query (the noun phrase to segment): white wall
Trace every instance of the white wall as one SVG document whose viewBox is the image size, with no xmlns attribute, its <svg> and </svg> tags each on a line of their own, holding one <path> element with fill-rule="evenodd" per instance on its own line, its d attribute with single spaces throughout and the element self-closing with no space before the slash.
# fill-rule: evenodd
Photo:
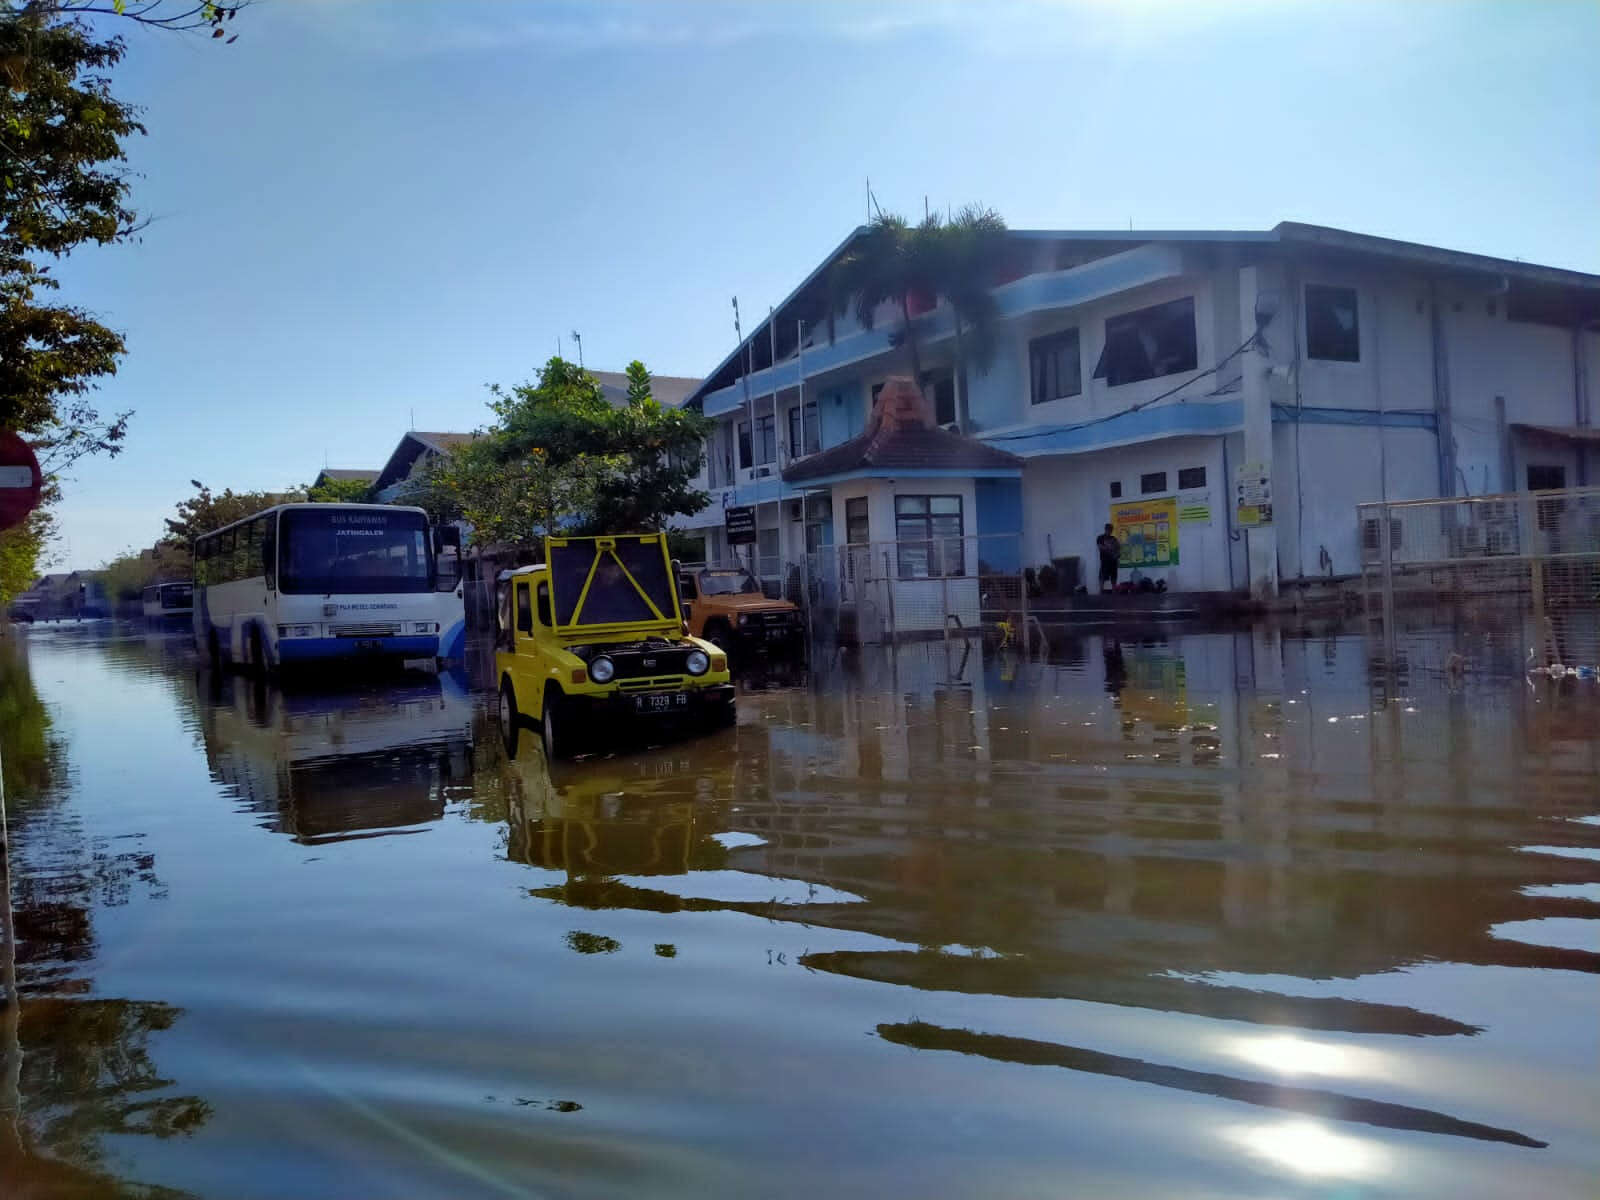
<svg viewBox="0 0 1600 1200">
<path fill-rule="evenodd" d="M 1025 527 L 1024 564 L 1046 564 L 1052 551 L 1056 557 L 1076 555 L 1080 561 L 1080 582 L 1095 590 L 1098 562 L 1095 541 L 1107 523 L 1113 503 L 1141 500 L 1141 475 L 1158 471 L 1168 472 L 1168 488 L 1152 497 L 1170 495 L 1197 502 L 1203 494 L 1211 506 L 1210 523 L 1181 522 L 1178 531 L 1178 565 L 1167 568 L 1139 568 L 1153 579 L 1166 579 L 1169 590 L 1225 590 L 1244 583 L 1240 573 L 1230 582 L 1226 508 L 1230 486 L 1224 477 L 1223 440 L 1217 437 L 1183 437 L 1077 455 L 1040 457 L 1028 460 L 1022 482 Z M 1203 492 L 1178 490 L 1177 481 L 1180 468 L 1205 467 L 1208 481 Z M 1114 480 L 1122 482 L 1121 501 L 1111 499 L 1109 484 Z"/>
</svg>

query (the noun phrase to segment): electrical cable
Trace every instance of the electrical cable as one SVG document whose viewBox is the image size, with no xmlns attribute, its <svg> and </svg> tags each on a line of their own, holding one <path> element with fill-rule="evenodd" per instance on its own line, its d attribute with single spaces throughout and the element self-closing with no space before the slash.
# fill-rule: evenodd
<svg viewBox="0 0 1600 1200">
<path fill-rule="evenodd" d="M 1017 440 L 1039 436 L 1046 433 L 1053 434 L 1071 432 L 1105 423 L 1144 409 L 1172 396 L 1202 379 L 1215 374 L 1235 358 L 1258 342 L 1259 332 L 1252 335 L 1211 368 L 1160 394 L 1116 412 L 1067 426 L 1041 426 L 1032 430 L 996 435 L 984 438 L 986 442 Z"/>
</svg>

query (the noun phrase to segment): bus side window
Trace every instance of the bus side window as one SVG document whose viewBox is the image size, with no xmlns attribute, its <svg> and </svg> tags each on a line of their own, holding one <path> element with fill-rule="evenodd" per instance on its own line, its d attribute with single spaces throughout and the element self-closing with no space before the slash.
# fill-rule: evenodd
<svg viewBox="0 0 1600 1200">
<path fill-rule="evenodd" d="M 276 587 L 277 550 L 276 541 L 276 515 L 264 519 L 261 543 L 261 564 L 267 588 L 273 591 Z"/>
<path fill-rule="evenodd" d="M 517 616 L 516 628 L 519 632 L 531 635 L 533 631 L 532 616 L 529 594 L 529 589 L 527 583 L 517 583 L 516 588 Z"/>
<path fill-rule="evenodd" d="M 549 584 L 540 582 L 537 589 L 538 618 L 541 625 L 546 628 L 551 628 L 553 623 L 551 614 Z"/>
</svg>

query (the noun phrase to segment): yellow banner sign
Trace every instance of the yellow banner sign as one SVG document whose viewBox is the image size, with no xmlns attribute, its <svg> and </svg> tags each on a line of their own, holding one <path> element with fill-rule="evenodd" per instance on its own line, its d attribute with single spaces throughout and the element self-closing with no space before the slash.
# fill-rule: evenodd
<svg viewBox="0 0 1600 1200">
<path fill-rule="evenodd" d="M 1114 504 L 1110 507 L 1110 521 L 1121 548 L 1120 565 L 1125 568 L 1140 567 L 1163 567 L 1177 565 L 1179 561 L 1178 523 L 1176 497 L 1169 497 Z"/>
</svg>

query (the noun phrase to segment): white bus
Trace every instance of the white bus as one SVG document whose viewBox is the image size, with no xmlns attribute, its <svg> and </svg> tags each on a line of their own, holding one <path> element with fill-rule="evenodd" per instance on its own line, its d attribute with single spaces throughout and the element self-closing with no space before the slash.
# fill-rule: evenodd
<svg viewBox="0 0 1600 1200">
<path fill-rule="evenodd" d="M 150 585 L 144 588 L 142 594 L 143 614 L 147 621 L 160 622 L 176 621 L 189 622 L 192 616 L 192 584 L 187 581 L 174 581 Z"/>
<path fill-rule="evenodd" d="M 215 665 L 230 663 L 255 671 L 348 658 L 459 659 L 466 639 L 460 579 L 459 535 L 452 526 L 430 529 L 425 512 L 417 508 L 360 504 L 302 503 L 277 506 L 198 538 L 193 547 L 195 573 L 193 599 L 195 638 Z"/>
</svg>

